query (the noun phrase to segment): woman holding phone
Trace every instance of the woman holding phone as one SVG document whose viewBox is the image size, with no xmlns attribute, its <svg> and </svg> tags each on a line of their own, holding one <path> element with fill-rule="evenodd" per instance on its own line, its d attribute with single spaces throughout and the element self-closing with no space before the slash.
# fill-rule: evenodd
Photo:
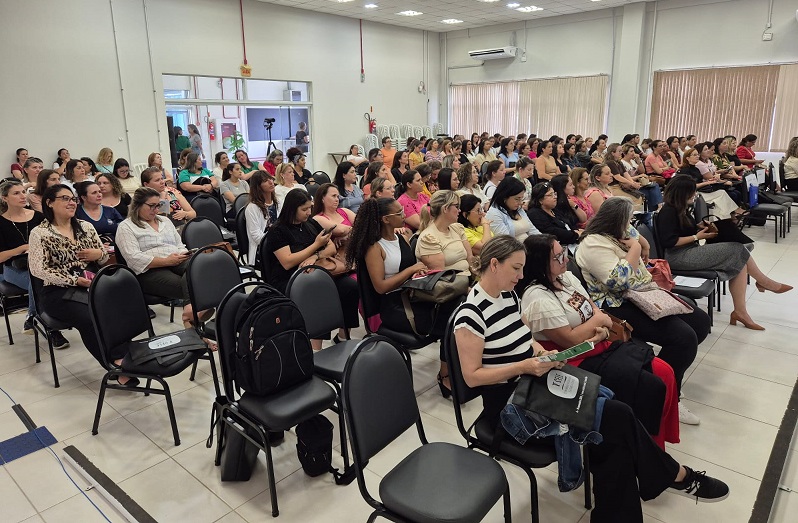
<svg viewBox="0 0 798 523">
<path fill-rule="evenodd" d="M 143 171 L 141 175 L 141 181 L 143 186 L 152 188 L 158 191 L 161 197 L 161 202 L 158 212 L 169 217 L 175 227 L 179 227 L 196 217 L 196 212 L 191 206 L 187 199 L 178 191 L 170 187 L 167 187 L 165 181 L 157 168 L 148 168 Z"/>
</svg>

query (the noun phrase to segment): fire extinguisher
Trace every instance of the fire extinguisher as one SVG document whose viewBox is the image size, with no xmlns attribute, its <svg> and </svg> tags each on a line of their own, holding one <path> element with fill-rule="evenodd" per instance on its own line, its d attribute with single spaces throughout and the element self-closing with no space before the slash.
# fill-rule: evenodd
<svg viewBox="0 0 798 523">
<path fill-rule="evenodd" d="M 376 134 L 376 119 L 372 118 L 370 112 L 369 114 L 368 112 L 364 114 L 364 118 L 368 121 L 368 125 L 369 133 L 372 134 Z"/>
<path fill-rule="evenodd" d="M 208 129 L 209 137 L 210 141 L 215 141 L 215 120 L 211 120 L 208 125 Z"/>
</svg>

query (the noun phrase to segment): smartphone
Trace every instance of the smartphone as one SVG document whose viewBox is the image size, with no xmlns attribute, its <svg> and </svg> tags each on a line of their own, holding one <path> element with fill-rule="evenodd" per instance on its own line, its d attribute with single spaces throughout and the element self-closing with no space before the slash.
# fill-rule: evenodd
<svg viewBox="0 0 798 523">
<path fill-rule="evenodd" d="M 198 251 L 198 249 L 196 248 L 192 249 L 189 249 L 186 254 L 187 255 L 192 255 Z"/>
<path fill-rule="evenodd" d="M 169 214 L 170 209 L 170 205 L 168 200 L 160 200 L 158 209 L 158 213 L 161 214 Z"/>
<path fill-rule="evenodd" d="M 84 270 L 83 273 L 83 277 L 90 281 L 92 281 L 94 278 L 96 274 L 93 272 L 92 271 Z"/>
<path fill-rule="evenodd" d="M 333 230 L 337 227 L 337 225 L 333 225 L 333 226 L 329 228 L 324 230 L 324 235 L 330 235 Z"/>
</svg>

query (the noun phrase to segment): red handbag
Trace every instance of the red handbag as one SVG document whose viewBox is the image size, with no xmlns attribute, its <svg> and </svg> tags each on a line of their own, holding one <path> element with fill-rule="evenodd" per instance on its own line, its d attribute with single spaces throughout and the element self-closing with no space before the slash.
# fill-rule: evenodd
<svg viewBox="0 0 798 523">
<path fill-rule="evenodd" d="M 675 286 L 675 284 L 669 264 L 665 259 L 650 259 L 647 268 L 652 277 L 652 280 L 661 288 L 670 292 Z"/>
</svg>

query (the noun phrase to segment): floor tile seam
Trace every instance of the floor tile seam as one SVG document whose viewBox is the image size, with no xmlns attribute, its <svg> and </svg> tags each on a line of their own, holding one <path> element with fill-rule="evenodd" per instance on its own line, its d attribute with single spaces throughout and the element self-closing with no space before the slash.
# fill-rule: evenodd
<svg viewBox="0 0 798 523">
<path fill-rule="evenodd" d="M 790 387 L 783 383 L 769 379 L 763 378 L 761 376 L 757 376 L 733 370 L 728 369 L 714 365 L 709 362 L 704 362 L 702 361 L 699 365 L 706 365 L 713 368 L 718 369 L 740 375 L 746 376 L 764 381 L 775 384 Z"/>
<path fill-rule="evenodd" d="M 789 354 L 795 356 L 795 353 L 764 345 L 760 344 L 764 342 L 755 343 L 757 342 L 745 341 L 737 340 L 732 338 L 728 338 L 721 336 L 721 338 L 727 341 L 732 341 L 739 344 L 744 344 L 766 349 L 785 354 Z"/>
<path fill-rule="evenodd" d="M 201 479 L 196 476 L 179 462 L 175 460 L 173 456 L 169 456 L 171 460 L 175 463 L 193 478 L 214 497 L 216 498 L 227 506 L 231 508 L 231 511 L 235 511 L 237 507 L 233 507 L 209 488 Z M 257 494 L 240 505 L 241 506 L 262 493 L 266 490 L 268 490 L 268 486 L 267 488 Z M 204 444 L 203 442 L 198 444 Z"/>
<path fill-rule="evenodd" d="M 671 448 L 685 455 L 702 461 L 712 465 L 755 481 L 761 484 L 762 478 L 758 478 L 746 473 L 734 469 L 727 465 L 720 464 L 705 457 L 698 456 L 689 452 L 682 448 L 679 448 L 678 444 L 671 444 L 667 444 L 666 449 Z M 714 477 L 722 477 L 714 469 L 711 474 Z M 691 466 L 689 463 L 679 463 L 683 465 Z"/>
<path fill-rule="evenodd" d="M 39 512 L 36 506 L 30 498 L 25 490 L 17 481 L 13 476 L 6 466 L 6 462 L 2 461 L 0 465 L 5 470 L 12 482 L 22 494 L 31 507 L 38 516 Z M 29 516 L 28 519 L 33 516 Z"/>
<path fill-rule="evenodd" d="M 774 428 L 778 428 L 780 426 L 758 419 L 754 418 L 713 405 L 708 404 L 691 398 L 689 396 L 685 395 L 683 399 L 685 399 L 691 402 L 710 408 L 723 412 L 734 415 L 741 418 L 760 423 L 770 426 Z"/>
</svg>

